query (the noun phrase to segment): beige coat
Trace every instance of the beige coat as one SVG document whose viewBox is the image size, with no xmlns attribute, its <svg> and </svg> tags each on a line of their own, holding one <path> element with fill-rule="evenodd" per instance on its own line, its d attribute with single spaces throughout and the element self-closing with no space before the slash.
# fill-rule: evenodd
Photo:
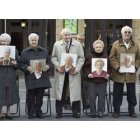
<svg viewBox="0 0 140 140">
<path fill-rule="evenodd" d="M 130 83 L 134 83 L 136 80 L 136 74 L 134 73 L 119 73 L 118 71 L 120 67 L 120 53 L 134 53 L 135 55 L 135 65 L 138 70 L 139 64 L 139 58 L 140 60 L 139 53 L 139 48 L 137 44 L 135 44 L 132 40 L 130 44 L 132 46 L 127 49 L 124 44 L 122 40 L 122 39 L 115 42 L 114 43 L 112 47 L 111 52 L 109 57 L 111 65 L 113 69 L 113 73 L 112 71 L 113 76 L 113 80 L 116 82 L 125 83 L 123 82 Z"/>
<path fill-rule="evenodd" d="M 85 58 L 84 57 L 83 47 L 81 45 L 78 41 L 74 40 L 73 40 L 70 48 L 69 53 L 77 54 L 78 58 L 76 64 L 76 68 L 77 74 L 75 75 L 70 75 L 69 73 L 70 93 L 70 100 L 71 102 L 81 100 L 81 78 L 80 71 L 84 63 Z M 63 40 L 59 41 L 54 44 L 52 55 L 52 61 L 55 67 L 55 75 L 54 82 L 55 86 L 54 91 L 54 98 L 58 100 L 61 100 L 63 87 L 64 82 L 64 78 L 65 74 L 60 73 L 57 71 L 56 70 L 60 65 L 61 54 L 64 53 L 66 53 L 65 48 L 63 45 Z"/>
</svg>

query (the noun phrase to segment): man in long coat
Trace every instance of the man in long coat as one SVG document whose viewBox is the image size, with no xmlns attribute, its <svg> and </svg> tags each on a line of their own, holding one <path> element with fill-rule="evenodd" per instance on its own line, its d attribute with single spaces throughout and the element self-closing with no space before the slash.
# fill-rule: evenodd
<svg viewBox="0 0 140 140">
<path fill-rule="evenodd" d="M 85 59 L 84 56 L 83 48 L 79 42 L 71 38 L 71 32 L 69 29 L 65 28 L 64 30 L 63 28 L 61 34 L 63 39 L 59 41 L 57 41 L 54 45 L 52 55 L 52 61 L 55 67 L 55 78 L 54 83 L 55 81 L 54 97 L 56 100 L 56 114 L 57 112 L 56 118 L 61 118 L 62 116 L 62 108 L 64 104 L 66 97 L 67 96 L 69 95 L 71 105 L 74 119 L 75 118 L 80 118 L 80 109 L 81 91 L 81 78 L 80 71 L 84 62 Z M 71 68 L 70 70 L 66 72 L 65 70 L 65 66 L 60 66 L 61 58 L 61 54 L 64 53 L 68 53 L 75 54 L 77 55 L 76 66 Z"/>
</svg>

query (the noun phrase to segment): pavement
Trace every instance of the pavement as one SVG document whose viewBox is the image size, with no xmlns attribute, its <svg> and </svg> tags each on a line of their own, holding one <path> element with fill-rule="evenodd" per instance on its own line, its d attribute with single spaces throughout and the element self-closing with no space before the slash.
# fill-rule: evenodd
<svg viewBox="0 0 140 140">
<path fill-rule="evenodd" d="M 64 115 L 63 118 L 59 119 L 57 119 L 55 118 L 56 114 L 55 109 L 55 100 L 53 98 L 54 89 L 53 88 L 54 77 L 53 76 L 49 77 L 51 78 L 52 88 L 50 91 L 51 95 L 51 115 L 52 116 L 41 119 L 36 118 L 31 120 L 32 119 L 28 119 L 27 114 L 25 112 L 26 95 L 26 91 L 24 78 L 23 74 L 20 74 L 19 77 L 19 87 L 20 105 L 20 117 L 14 117 L 13 121 L 140 121 L 139 101 L 140 88 L 140 84 L 138 79 L 138 75 L 137 74 L 136 90 L 137 100 L 137 104 L 135 109 L 136 109 L 137 118 L 133 118 L 129 117 L 127 113 L 123 113 L 119 118 L 113 118 L 111 114 L 112 113 L 110 113 L 102 118 L 98 118 L 98 116 L 95 118 L 91 118 L 85 114 L 84 114 L 82 109 L 81 111 L 81 118 L 77 119 L 73 118 L 71 112 L 72 114 L 71 110 L 64 110 L 64 114 Z M 122 107 L 121 105 L 121 111 L 123 112 L 127 112 L 128 110 L 128 106 L 127 101 L 125 96 L 123 99 Z M 45 113 L 46 109 L 47 98 L 44 97 L 42 109 L 43 113 L 44 111 Z M 16 105 L 13 105 L 11 108 L 11 112 L 15 112 L 16 110 Z M 106 110 L 105 114 L 107 114 L 107 108 L 106 106 Z M 140 70 L 139 69 L 138 74 L 140 74 Z M 111 82 L 111 88 L 112 86 L 113 82 L 112 84 Z M 67 114 L 65 114 L 65 113 L 69 113 Z"/>
</svg>

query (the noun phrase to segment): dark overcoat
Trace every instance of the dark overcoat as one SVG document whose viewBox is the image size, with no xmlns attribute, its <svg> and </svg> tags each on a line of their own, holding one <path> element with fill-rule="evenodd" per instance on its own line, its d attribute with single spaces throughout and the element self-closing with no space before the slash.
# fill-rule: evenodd
<svg viewBox="0 0 140 140">
<path fill-rule="evenodd" d="M 0 64 L 0 106 L 6 106 L 14 104 L 19 102 L 19 98 L 18 87 L 17 85 L 15 72 L 16 70 L 16 65 L 14 65 L 10 62 L 14 60 L 12 59 L 10 59 L 10 61 L 9 65 L 4 66 L 2 62 Z"/>
<path fill-rule="evenodd" d="M 20 69 L 24 72 L 25 77 L 25 81 L 26 87 L 29 91 L 30 89 L 43 88 L 51 88 L 51 84 L 49 76 L 49 71 L 45 72 L 44 71 L 41 77 L 42 78 L 36 79 L 34 75 L 30 73 L 27 69 L 28 66 L 30 66 L 30 60 L 45 59 L 46 59 L 46 64 L 50 66 L 50 70 L 51 68 L 52 70 L 53 66 L 48 55 L 47 51 L 43 48 L 39 46 L 35 47 L 37 48 L 32 48 L 30 45 L 29 47 L 23 50 L 19 59 L 19 65 Z"/>
</svg>

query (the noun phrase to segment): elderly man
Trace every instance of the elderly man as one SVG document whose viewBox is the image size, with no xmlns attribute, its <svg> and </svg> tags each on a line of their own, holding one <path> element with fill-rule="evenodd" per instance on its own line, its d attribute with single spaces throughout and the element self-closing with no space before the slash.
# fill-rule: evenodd
<svg viewBox="0 0 140 140">
<path fill-rule="evenodd" d="M 113 69 L 113 74 L 112 72 L 114 84 L 113 89 L 113 102 L 114 110 L 113 117 L 117 118 L 118 117 L 120 116 L 120 107 L 122 103 L 122 99 L 123 97 L 122 92 L 123 94 L 124 83 L 126 83 L 127 91 L 127 96 L 128 106 L 129 116 L 132 117 L 137 117 L 136 113 L 135 112 L 135 107 L 137 103 L 136 98 L 135 82 L 136 80 L 136 73 L 120 73 L 120 59 L 121 53 L 123 53 L 130 54 L 130 53 L 135 55 L 135 71 L 138 69 L 139 65 L 139 49 L 138 45 L 133 42 L 131 38 L 132 34 L 132 28 L 128 26 L 124 26 L 121 31 L 122 37 L 121 39 L 114 42 L 112 47 L 111 52 L 109 57 L 111 65 Z"/>
<path fill-rule="evenodd" d="M 55 43 L 53 48 L 52 57 L 52 61 L 55 67 L 55 88 L 54 92 L 56 101 L 56 114 L 57 112 L 56 118 L 62 118 L 62 107 L 64 106 L 65 98 L 68 95 L 70 95 L 70 102 L 72 107 L 73 117 L 76 118 L 80 118 L 80 109 L 81 91 L 81 80 L 80 71 L 85 60 L 84 55 L 83 49 L 81 45 L 78 41 L 72 39 L 71 36 L 71 32 L 69 29 L 65 28 L 64 30 L 63 28 L 61 34 L 63 39 Z M 76 67 L 70 67 L 72 68 L 68 71 L 70 72 L 65 72 L 65 69 L 63 65 L 61 68 L 60 64 L 61 60 L 61 54 L 63 53 L 69 53 L 76 54 L 77 56 Z"/>
<path fill-rule="evenodd" d="M 38 45 L 39 37 L 37 34 L 33 33 L 32 33 L 28 36 L 29 44 L 30 44 L 28 48 L 24 49 L 21 55 L 20 60 L 20 69 L 24 72 L 25 78 L 25 82 L 27 90 L 27 94 L 28 110 L 28 117 L 29 119 L 33 119 L 35 117 L 34 114 L 35 112 L 37 118 L 43 118 L 42 113 L 41 106 L 42 108 L 43 101 L 43 97 L 44 91 L 46 88 L 50 88 L 51 86 L 49 75 L 49 72 L 48 72 L 52 67 L 52 65 L 50 59 L 49 59 L 47 51 L 45 49 Z M 40 59 L 45 59 L 46 61 L 46 70 L 39 78 L 38 76 L 36 77 L 33 73 L 33 71 L 30 65 L 30 61 L 33 60 L 37 60 Z"/>
</svg>

